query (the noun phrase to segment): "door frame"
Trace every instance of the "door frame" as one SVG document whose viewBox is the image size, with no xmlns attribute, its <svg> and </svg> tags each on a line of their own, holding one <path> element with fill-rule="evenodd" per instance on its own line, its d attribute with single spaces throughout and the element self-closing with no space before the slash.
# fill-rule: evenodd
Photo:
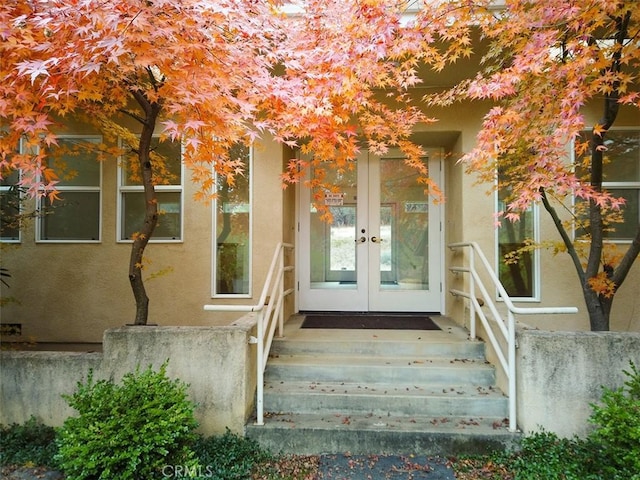
<svg viewBox="0 0 640 480">
<path fill-rule="evenodd" d="M 446 304 L 445 299 L 445 251 L 446 247 L 445 242 L 445 225 L 446 211 L 444 202 L 431 203 L 431 208 L 439 208 L 440 223 L 439 229 L 435 229 L 440 247 L 437 255 L 439 259 L 439 286 L 440 290 L 439 295 L 439 311 L 427 311 L 419 313 L 442 314 L 446 314 L 445 308 Z M 301 189 L 309 188 L 298 182 L 295 189 L 295 225 L 296 257 L 295 280 L 296 284 L 295 307 L 295 311 L 300 312 L 300 293 L 301 275 L 305 269 L 301 268 L 302 262 L 302 244 L 303 238 L 301 224 L 301 210 L 303 207 L 301 204 Z M 425 147 L 427 151 L 439 149 L 440 151 L 439 160 L 433 162 L 437 165 L 436 183 L 444 195 L 445 189 L 445 174 L 444 169 L 445 147 Z M 317 305 L 312 305 L 312 308 L 305 308 L 304 311 L 360 311 L 347 308 L 327 308 L 327 306 Z M 361 153 L 368 155 L 368 150 Z M 350 290 L 355 294 L 356 290 Z M 364 293 L 368 295 L 368 291 Z"/>
</svg>

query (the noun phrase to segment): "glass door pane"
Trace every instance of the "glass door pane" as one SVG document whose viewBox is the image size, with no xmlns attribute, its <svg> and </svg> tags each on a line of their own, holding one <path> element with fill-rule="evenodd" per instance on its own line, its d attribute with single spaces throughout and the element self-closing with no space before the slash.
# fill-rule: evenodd
<svg viewBox="0 0 640 480">
<path fill-rule="evenodd" d="M 357 173 L 356 168 L 342 172 L 326 171 L 326 180 L 337 188 L 333 192 L 315 190 L 312 198 L 320 198 L 321 206 L 317 206 L 312 202 L 310 206 L 310 250 L 311 256 L 310 281 L 312 289 L 321 288 L 356 288 L 357 280 L 357 196 L 356 192 L 357 182 Z M 327 207 L 333 221 L 327 222 L 323 217 L 322 207 Z"/>
<path fill-rule="evenodd" d="M 311 188 L 303 187 L 299 190 L 300 209 L 299 224 L 299 287 L 298 304 L 301 311 L 366 311 L 368 307 L 368 211 L 367 182 L 368 174 L 367 153 L 362 153 L 350 167 L 340 171 L 316 169 L 310 172 L 313 176 L 309 181 L 320 179 L 331 188 L 315 187 Z M 333 221 L 327 221 L 325 213 L 330 213 Z"/>
<path fill-rule="evenodd" d="M 425 290 L 429 289 L 429 230 L 429 200 L 424 191 L 424 187 L 417 182 L 418 175 L 416 170 L 406 165 L 402 158 L 380 158 L 380 284 L 380 289 Z"/>
</svg>

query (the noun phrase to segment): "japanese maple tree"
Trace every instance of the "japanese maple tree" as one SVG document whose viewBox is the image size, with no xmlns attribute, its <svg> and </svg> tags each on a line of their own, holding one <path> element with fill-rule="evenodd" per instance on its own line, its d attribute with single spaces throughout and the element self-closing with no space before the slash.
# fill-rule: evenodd
<svg viewBox="0 0 640 480">
<path fill-rule="evenodd" d="M 405 12 L 412 3 L 393 0 L 306 0 L 281 4 L 276 0 L 7 0 L 0 8 L 0 121 L 0 170 L 21 169 L 21 184 L 35 194 L 55 195 L 56 175 L 46 160 L 61 125 L 70 117 L 83 118 L 109 141 L 99 147 L 102 155 L 136 155 L 134 170 L 145 189 L 145 218 L 133 239 L 129 276 L 137 306 L 135 324 L 147 323 L 148 300 L 142 278 L 143 252 L 154 230 L 159 214 L 154 188 L 168 171 L 153 150 L 151 137 L 182 142 L 184 163 L 201 187 L 200 198 L 216 194 L 212 169 L 232 182 L 245 166 L 229 153 L 239 142 L 247 145 L 263 134 L 311 155 L 292 161 L 282 176 L 285 182 L 299 182 L 311 166 L 318 173 L 309 184 L 319 195 L 331 188 L 321 174 L 323 168 L 350 169 L 360 147 L 382 155 L 391 147 L 400 147 L 430 192 L 436 192 L 420 159 L 424 152 L 409 140 L 416 124 L 433 121 L 410 89 L 462 57 L 473 55 L 473 46 L 478 37 L 487 48 L 483 68 L 476 76 L 425 99 L 428 104 L 444 105 L 457 100 L 490 100 L 494 103 L 478 136 L 478 147 L 464 157 L 471 171 L 482 173 L 480 179 L 493 181 L 498 170 L 512 193 L 506 217 L 512 219 L 535 200 L 543 202 L 554 219 L 579 274 L 594 330 L 607 329 L 611 302 L 640 249 L 638 235 L 624 255 L 610 255 L 602 232 L 623 203 L 602 189 L 603 139 L 615 120 L 618 107 L 638 109 L 638 2 L 631 0 L 506 0 L 504 8 L 494 9 L 490 0 L 450 0 L 424 3 L 409 18 Z M 582 107 L 592 101 L 604 101 L 603 118 L 595 127 L 586 183 L 568 161 L 567 145 L 585 129 Z M 550 200 L 567 201 L 573 194 L 589 204 L 587 257 L 584 261 Z M 127 151 L 114 147 L 116 136 Z M 27 147 L 15 153 L 18 142 Z"/>
<path fill-rule="evenodd" d="M 55 200 L 58 174 L 47 159 L 58 143 L 57 136 L 69 118 L 86 122 L 106 140 L 97 147 L 101 156 L 136 157 L 135 164 L 126 166 L 144 187 L 145 216 L 133 238 L 128 274 L 136 303 L 135 325 L 147 323 L 149 301 L 142 278 L 143 254 L 160 216 L 155 188 L 169 170 L 154 150 L 152 138 L 159 133 L 161 141 L 182 141 L 183 161 L 201 187 L 200 198 L 216 195 L 212 169 L 230 182 L 244 170 L 243 162 L 229 154 L 235 144 L 249 144 L 257 137 L 266 133 L 276 140 L 314 154 L 311 162 L 292 162 L 283 180 L 296 183 L 310 163 L 349 169 L 361 143 L 357 136 L 364 135 L 368 146 L 379 153 L 392 146 L 403 148 L 408 157 L 407 162 L 424 172 L 419 149 L 408 140 L 414 124 L 428 120 L 407 94 L 407 88 L 419 82 L 415 68 L 418 58 L 406 52 L 419 50 L 424 41 L 414 36 L 410 49 L 401 34 L 403 7 L 394 1 L 358 1 L 312 0 L 301 3 L 295 15 L 285 16 L 277 0 L 6 0 L 0 7 L 0 120 L 0 172 L 21 170 L 20 184 L 34 195 L 48 195 Z M 437 22 L 437 28 L 444 29 L 444 20 Z M 438 62 L 447 63 L 438 52 Z"/>
<path fill-rule="evenodd" d="M 614 297 L 640 251 L 640 225 L 629 245 L 607 242 L 607 234 L 622 218 L 620 211 L 625 208 L 623 199 L 616 198 L 603 188 L 603 169 L 612 138 L 607 135 L 623 107 L 640 116 L 640 2 L 633 0 L 588 0 L 572 1 L 505 0 L 504 9 L 492 9 L 484 2 L 451 2 L 446 5 L 455 24 L 460 19 L 480 31 L 486 45 L 483 67 L 476 77 L 463 81 L 450 90 L 427 98 L 429 102 L 445 105 L 454 100 L 490 100 L 495 105 L 486 116 L 475 148 L 463 158 L 470 172 L 480 173 L 480 180 L 495 183 L 499 172 L 500 187 L 510 192 L 506 211 L 500 213 L 509 221 L 514 220 L 534 202 L 541 202 L 551 217 L 562 240 L 560 248 L 570 255 L 582 288 L 592 330 L 610 330 L 609 318 Z M 601 117 L 595 124 L 587 125 L 584 114 L 586 104 L 601 104 Z M 575 164 L 571 161 L 572 141 L 577 152 Z M 585 139 L 584 130 L 590 130 L 590 139 Z M 571 210 L 572 198 L 576 198 L 576 208 Z M 568 222 L 563 212 L 570 212 Z M 571 233 L 576 224 L 575 238 Z"/>
<path fill-rule="evenodd" d="M 55 197 L 56 174 L 45 161 L 50 147 L 56 145 L 56 128 L 69 117 L 80 117 L 108 138 L 119 136 L 138 160 L 133 169 L 144 187 L 145 216 L 134 236 L 129 267 L 129 277 L 136 302 L 135 324 L 146 324 L 148 314 L 148 300 L 142 277 L 143 253 L 158 221 L 158 206 L 154 185 L 161 181 L 162 159 L 153 159 L 152 137 L 159 132 L 162 140 L 180 140 L 183 144 L 184 160 L 206 192 L 213 184 L 212 167 L 221 175 L 234 176 L 244 167 L 228 155 L 229 147 L 238 142 L 249 142 L 253 131 L 250 124 L 259 99 L 264 98 L 275 58 L 255 53 L 261 51 L 270 52 L 277 35 L 269 19 L 277 19 L 269 2 L 131 1 L 10 1 L 0 7 L 2 45 L 0 117 L 3 121 L 1 144 L 3 166 L 22 170 L 21 182 L 35 194 L 43 192 Z M 126 154 L 104 144 L 102 152 Z M 27 148 L 15 154 L 16 145 L 21 140 Z"/>
</svg>

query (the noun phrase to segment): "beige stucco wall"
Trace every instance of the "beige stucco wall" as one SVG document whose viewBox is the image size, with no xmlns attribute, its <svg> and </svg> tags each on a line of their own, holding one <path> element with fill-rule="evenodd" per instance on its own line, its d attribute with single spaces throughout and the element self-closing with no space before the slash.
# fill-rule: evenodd
<svg viewBox="0 0 640 480">
<path fill-rule="evenodd" d="M 23 330 L 22 337 L 6 337 L 2 340 L 49 342 L 100 342 L 104 329 L 122 326 L 133 321 L 135 308 L 127 276 L 130 244 L 116 242 L 116 160 L 112 159 L 103 163 L 102 240 L 100 244 L 35 244 L 32 223 L 27 223 L 20 245 L 2 244 L 2 264 L 11 271 L 10 288 L 2 287 L 2 295 L 14 297 L 17 301 L 2 307 L 2 323 L 21 323 Z M 150 300 L 150 322 L 162 325 L 221 325 L 229 323 L 234 317 L 229 314 L 203 311 L 203 304 L 220 303 L 256 304 L 275 246 L 280 241 L 294 242 L 297 236 L 296 187 L 291 186 L 283 190 L 280 175 L 286 162 L 295 153 L 267 139 L 258 143 L 254 150 L 253 177 L 253 209 L 252 294 L 250 298 L 232 299 L 211 298 L 212 252 L 212 205 L 192 200 L 198 186 L 186 182 L 184 198 L 184 241 L 179 243 L 152 243 L 147 250 L 147 276 L 170 267 L 172 271 L 146 282 Z M 482 104 L 458 105 L 430 112 L 439 122 L 420 128 L 419 136 L 431 147 L 442 146 L 447 156 L 444 162 L 445 194 L 444 215 L 445 243 L 471 240 L 479 242 L 490 262 L 495 263 L 494 198 L 488 185 L 477 185 L 474 175 L 466 173 L 456 160 L 474 145 L 476 132 L 488 107 Z M 534 327 L 556 330 L 587 330 L 589 326 L 576 274 L 566 254 L 553 255 L 550 251 L 541 251 L 542 278 L 540 302 L 523 303 L 522 306 L 577 306 L 581 312 L 577 315 L 527 317 L 526 322 Z M 640 331 L 640 266 L 637 264 L 615 298 L 610 328 L 621 331 Z M 464 302 L 444 293 L 444 313 L 463 323 Z M 442 257 L 445 264 L 444 291 L 448 291 L 457 281 L 446 269 L 454 262 L 454 254 L 445 248 Z M 559 239 L 545 212 L 541 210 L 541 239 Z M 630 126 L 639 124 L 632 111 L 622 109 L 618 125 Z M 287 300 L 287 313 L 295 311 L 295 297 Z M 598 116 L 597 109 L 589 113 L 589 122 Z"/>
<path fill-rule="evenodd" d="M 101 342 L 104 330 L 134 322 L 135 304 L 128 280 L 128 266 L 131 244 L 116 242 L 117 211 L 116 159 L 110 159 L 103 162 L 102 215 L 102 241 L 97 244 L 69 243 L 35 243 L 34 222 L 26 222 L 20 244 L 2 244 L 2 265 L 11 272 L 10 289 L 2 285 L 2 296 L 16 299 L 2 307 L 2 323 L 18 323 L 22 325 L 23 336 L 2 337 L 4 341 L 55 342 Z M 214 303 L 234 303 L 255 304 L 260 296 L 262 287 L 276 244 L 283 239 L 283 192 L 279 178 L 283 159 L 282 147 L 270 141 L 256 143 L 254 150 L 253 190 L 253 211 L 252 294 L 250 298 L 234 299 L 212 299 L 212 204 L 193 200 L 198 187 L 189 181 L 189 172 L 185 173 L 183 242 L 177 243 L 150 243 L 145 252 L 147 263 L 145 271 L 147 293 L 150 299 L 149 322 L 161 325 L 224 325 L 237 318 L 232 314 L 203 311 L 203 305 Z M 151 279 L 152 275 L 168 268 L 170 272 Z M 86 133 L 79 126 L 75 133 Z"/>
</svg>

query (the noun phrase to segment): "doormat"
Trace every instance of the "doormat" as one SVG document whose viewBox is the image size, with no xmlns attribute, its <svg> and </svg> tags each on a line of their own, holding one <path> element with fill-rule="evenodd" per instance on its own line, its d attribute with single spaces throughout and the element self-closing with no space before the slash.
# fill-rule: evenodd
<svg viewBox="0 0 640 480">
<path fill-rule="evenodd" d="M 356 314 L 344 313 L 342 314 L 316 314 L 306 315 L 301 328 L 347 329 L 383 329 L 406 330 L 441 330 L 430 317 L 422 315 L 362 315 Z"/>
</svg>

